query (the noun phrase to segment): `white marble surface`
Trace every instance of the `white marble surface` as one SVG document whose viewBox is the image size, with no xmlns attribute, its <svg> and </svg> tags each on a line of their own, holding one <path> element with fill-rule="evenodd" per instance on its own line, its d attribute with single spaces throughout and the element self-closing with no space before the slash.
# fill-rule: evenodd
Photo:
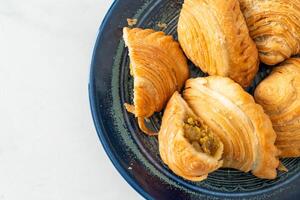
<svg viewBox="0 0 300 200">
<path fill-rule="evenodd" d="M 98 28 L 112 0 L 0 0 L 0 200 L 62 200 L 143 199 L 123 179 L 114 168 L 105 153 L 96 135 L 89 108 L 87 84 L 91 55 Z"/>
</svg>

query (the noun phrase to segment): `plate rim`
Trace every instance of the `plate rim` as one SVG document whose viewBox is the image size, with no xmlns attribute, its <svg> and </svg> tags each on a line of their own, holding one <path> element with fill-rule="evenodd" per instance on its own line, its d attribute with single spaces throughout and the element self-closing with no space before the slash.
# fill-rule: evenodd
<svg viewBox="0 0 300 200">
<path fill-rule="evenodd" d="M 120 0 L 114 0 L 112 4 L 111 4 L 102 21 L 100 27 L 97 32 L 97 35 L 95 43 L 92 52 L 92 57 L 90 67 L 88 86 L 88 87 L 90 110 L 95 128 L 99 139 L 101 143 L 106 154 L 110 160 L 114 167 L 127 183 L 137 192 L 143 197 L 147 199 L 153 199 L 149 193 L 144 190 L 141 186 L 137 184 L 135 180 L 127 174 L 125 169 L 121 166 L 116 157 L 113 153 L 109 147 L 108 142 L 104 136 L 103 133 L 104 128 L 103 125 L 101 116 L 100 119 L 96 113 L 95 92 L 95 86 L 92 82 L 92 81 L 94 77 L 95 63 L 95 59 L 97 50 L 97 46 L 102 37 L 104 28 L 108 23 L 113 10 L 118 4 Z"/>
</svg>

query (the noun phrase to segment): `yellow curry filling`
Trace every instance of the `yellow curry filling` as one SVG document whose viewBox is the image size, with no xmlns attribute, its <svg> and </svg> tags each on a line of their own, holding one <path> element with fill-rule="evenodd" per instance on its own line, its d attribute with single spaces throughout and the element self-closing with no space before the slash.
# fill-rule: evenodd
<svg viewBox="0 0 300 200">
<path fill-rule="evenodd" d="M 220 145 L 220 142 L 218 138 L 214 137 L 214 136 L 208 128 L 208 127 L 196 120 L 191 117 L 189 117 L 184 123 L 184 130 L 185 136 L 192 145 L 198 152 L 202 152 L 214 156 Z"/>
</svg>

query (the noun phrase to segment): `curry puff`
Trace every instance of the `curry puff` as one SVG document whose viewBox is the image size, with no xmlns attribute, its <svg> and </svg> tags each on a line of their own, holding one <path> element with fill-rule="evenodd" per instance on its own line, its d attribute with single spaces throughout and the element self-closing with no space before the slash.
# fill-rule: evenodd
<svg viewBox="0 0 300 200">
<path fill-rule="evenodd" d="M 223 165 L 221 158 L 223 150 L 223 145 L 220 140 L 209 127 L 205 125 L 201 119 L 195 115 L 193 111 L 189 107 L 178 92 L 176 91 L 168 103 L 162 120 L 162 125 L 159 134 L 159 147 L 160 155 L 164 163 L 176 174 L 188 180 L 195 181 L 200 181 L 206 179 L 209 173 L 214 171 Z"/>
<path fill-rule="evenodd" d="M 178 43 L 170 36 L 165 35 L 163 32 L 156 32 L 150 29 L 144 29 L 136 28 L 132 29 L 128 28 L 124 28 L 123 35 L 125 43 L 129 50 L 131 74 L 134 78 L 134 105 L 125 104 L 127 110 L 135 115 L 138 119 L 139 126 L 142 131 L 150 135 L 154 135 L 154 133 L 146 127 L 144 122 L 145 118 L 148 118 L 156 112 L 160 112 L 164 107 L 169 99 L 175 91 L 179 91 L 183 87 L 184 83 L 189 77 L 189 70 L 186 59 Z"/>
<path fill-rule="evenodd" d="M 270 117 L 273 123 L 274 130 L 276 131 L 277 135 L 276 145 L 281 151 L 281 157 L 299 157 L 300 155 L 300 83 L 300 58 L 291 58 L 286 61 L 280 66 L 276 67 L 272 72 L 270 76 L 260 83 L 255 92 L 255 98 L 258 103 L 263 106 L 266 112 Z"/>
<path fill-rule="evenodd" d="M 268 116 L 264 113 L 263 108 L 254 101 L 253 97 L 246 92 L 235 82 L 228 78 L 217 76 L 210 76 L 212 77 L 192 79 L 187 81 L 183 96 L 189 106 L 195 113 L 220 139 L 224 146 L 223 158 L 223 167 L 232 168 L 245 172 L 251 171 L 256 177 L 267 179 L 274 179 L 277 175 L 276 169 L 279 164 L 278 156 L 279 152 L 275 146 L 276 134 L 272 127 L 272 123 Z"/>
<path fill-rule="evenodd" d="M 239 0 L 252 38 L 253 38 L 257 45 L 259 51 L 259 55 L 262 62 L 269 65 L 275 65 L 289 58 L 293 55 L 300 53 L 300 0 Z"/>
<path fill-rule="evenodd" d="M 258 58 L 258 52 L 255 44 L 249 35 L 249 32 L 243 15 L 240 9 L 238 0 L 185 0 L 180 15 L 178 26 L 178 33 L 179 41 L 185 53 L 190 60 L 204 72 L 208 73 L 210 75 L 217 75 L 229 77 L 244 87 L 246 87 L 250 85 L 258 70 L 259 61 Z"/>
</svg>

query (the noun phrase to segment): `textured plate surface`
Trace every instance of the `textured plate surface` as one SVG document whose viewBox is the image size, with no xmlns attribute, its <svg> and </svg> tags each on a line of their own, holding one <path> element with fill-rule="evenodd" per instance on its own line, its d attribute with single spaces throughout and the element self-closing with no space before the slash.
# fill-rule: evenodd
<svg viewBox="0 0 300 200">
<path fill-rule="evenodd" d="M 122 105 L 126 102 L 131 103 L 133 98 L 133 80 L 129 72 L 129 63 L 128 52 L 122 39 L 122 28 L 127 25 L 127 18 L 134 18 L 139 20 L 135 27 L 150 28 L 160 30 L 172 35 L 177 39 L 176 31 L 179 13 L 182 5 L 182 0 L 122 0 L 115 1 L 105 18 L 101 26 L 95 47 L 91 69 L 89 87 L 91 108 L 96 128 L 100 139 L 108 155 L 117 169 L 128 182 L 132 186 L 147 199 L 264 199 L 300 199 L 300 180 L 299 175 L 300 159 L 284 159 L 282 163 L 289 169 L 288 173 L 279 172 L 277 180 L 263 180 L 255 177 L 249 173 L 245 174 L 235 170 L 221 169 L 209 175 L 208 180 L 198 183 L 186 181 L 175 175 L 163 164 L 159 156 L 157 137 L 148 137 L 141 133 L 133 115 L 127 113 Z M 271 72 L 269 67 L 262 66 L 252 86 L 246 90 L 252 94 L 255 86 Z M 157 113 L 151 118 L 149 125 L 158 131 L 161 121 L 161 113 Z M 205 76 L 201 71 L 190 63 L 192 77 Z"/>
</svg>

